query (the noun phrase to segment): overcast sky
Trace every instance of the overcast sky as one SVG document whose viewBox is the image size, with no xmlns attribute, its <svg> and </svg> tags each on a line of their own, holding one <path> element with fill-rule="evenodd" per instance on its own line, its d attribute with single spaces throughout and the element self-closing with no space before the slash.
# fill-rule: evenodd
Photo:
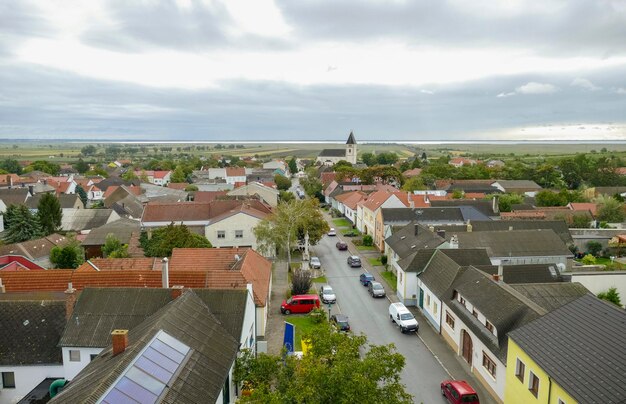
<svg viewBox="0 0 626 404">
<path fill-rule="evenodd" d="M 423 1 L 311 0 L 246 0 L 110 1 L 1 0 L 0 5 L 0 139 L 71 138 L 121 140 L 195 140 L 216 141 L 327 140 L 344 141 L 352 129 L 359 141 L 393 141 L 500 139 L 601 139 L 626 140 L 626 0 L 427 0 Z"/>
</svg>

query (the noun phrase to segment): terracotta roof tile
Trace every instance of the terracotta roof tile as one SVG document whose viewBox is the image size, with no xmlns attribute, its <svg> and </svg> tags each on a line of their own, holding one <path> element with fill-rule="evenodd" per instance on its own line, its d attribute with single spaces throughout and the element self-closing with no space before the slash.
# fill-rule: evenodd
<svg viewBox="0 0 626 404">
<path fill-rule="evenodd" d="M 234 264 L 236 255 L 242 256 L 248 249 L 238 248 L 173 248 L 172 255 L 170 261 L 170 271 L 184 270 L 197 271 L 222 270 L 230 270 Z"/>
<path fill-rule="evenodd" d="M 244 176 L 246 175 L 245 170 L 245 168 L 241 167 L 226 167 L 225 172 L 226 170 L 226 176 L 229 177 L 239 177 Z"/>
<path fill-rule="evenodd" d="M 198 191 L 194 192 L 194 202 L 210 202 L 220 197 L 225 196 L 227 195 L 228 191 Z"/>
<path fill-rule="evenodd" d="M 166 203 L 150 202 L 145 207 L 141 222 L 164 222 L 199 221 L 209 221 L 209 203 L 193 202 L 186 202 Z"/>
<path fill-rule="evenodd" d="M 19 271 L 3 273 L 0 276 L 7 292 L 26 291 L 62 291 L 66 290 L 73 274 L 73 270 L 47 270 L 43 271 Z"/>
</svg>

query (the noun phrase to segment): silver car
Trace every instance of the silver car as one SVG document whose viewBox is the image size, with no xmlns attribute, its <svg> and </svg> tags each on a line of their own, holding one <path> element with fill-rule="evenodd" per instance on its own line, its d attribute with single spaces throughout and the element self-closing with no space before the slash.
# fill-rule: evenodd
<svg viewBox="0 0 626 404">
<path fill-rule="evenodd" d="M 336 303 L 336 296 L 331 286 L 327 285 L 325 285 L 320 288 L 320 299 L 321 299 L 323 303 Z"/>
<path fill-rule="evenodd" d="M 380 282 L 379 282 L 374 281 L 370 282 L 368 286 L 368 290 L 371 296 L 374 297 L 385 297 L 386 293 L 383 286 Z"/>
<path fill-rule="evenodd" d="M 309 264 L 311 268 L 316 269 L 320 269 L 321 267 L 321 263 L 319 258 L 315 256 L 314 256 L 310 258 L 310 262 Z"/>
</svg>

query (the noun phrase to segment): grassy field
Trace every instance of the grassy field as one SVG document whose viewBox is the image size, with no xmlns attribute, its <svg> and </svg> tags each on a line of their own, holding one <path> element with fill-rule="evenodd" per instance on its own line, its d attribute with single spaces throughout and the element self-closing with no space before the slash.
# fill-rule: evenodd
<svg viewBox="0 0 626 404">
<path fill-rule="evenodd" d="M 380 262 L 380 257 L 378 258 L 370 258 L 369 261 L 371 265 L 376 266 L 381 266 L 383 265 L 381 261 Z"/>
<path fill-rule="evenodd" d="M 332 219 L 333 224 L 334 223 L 336 227 L 341 228 L 350 228 L 352 227 L 352 223 L 348 220 L 344 218 L 335 218 L 337 219 Z"/>
<path fill-rule="evenodd" d="M 311 332 L 315 328 L 316 324 L 313 320 L 311 316 L 307 314 L 308 315 L 291 315 L 290 317 L 286 317 L 285 321 L 290 323 L 295 326 L 295 341 L 294 347 L 295 351 L 301 351 L 301 340 L 302 336 Z"/>
<path fill-rule="evenodd" d="M 384 271 L 380 273 L 386 281 L 389 286 L 395 291 L 397 290 L 397 277 L 390 271 Z"/>
<path fill-rule="evenodd" d="M 314 278 L 313 277 L 312 282 L 317 283 L 327 283 L 327 278 L 324 276 L 319 276 L 321 277 Z"/>
</svg>

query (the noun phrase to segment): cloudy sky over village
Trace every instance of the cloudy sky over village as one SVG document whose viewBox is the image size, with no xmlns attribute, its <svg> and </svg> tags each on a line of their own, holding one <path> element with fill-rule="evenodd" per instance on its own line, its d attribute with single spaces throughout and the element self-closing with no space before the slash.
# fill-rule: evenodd
<svg viewBox="0 0 626 404">
<path fill-rule="evenodd" d="M 626 139 L 626 4 L 623 0 L 501 1 L 474 0 L 376 1 L 354 0 L 103 1 L 7 0 L 0 2 L 0 139 L 75 138 L 146 140 L 266 141 L 271 140 L 344 140 L 351 129 L 360 141 L 390 140 L 555 139 Z"/>
</svg>

